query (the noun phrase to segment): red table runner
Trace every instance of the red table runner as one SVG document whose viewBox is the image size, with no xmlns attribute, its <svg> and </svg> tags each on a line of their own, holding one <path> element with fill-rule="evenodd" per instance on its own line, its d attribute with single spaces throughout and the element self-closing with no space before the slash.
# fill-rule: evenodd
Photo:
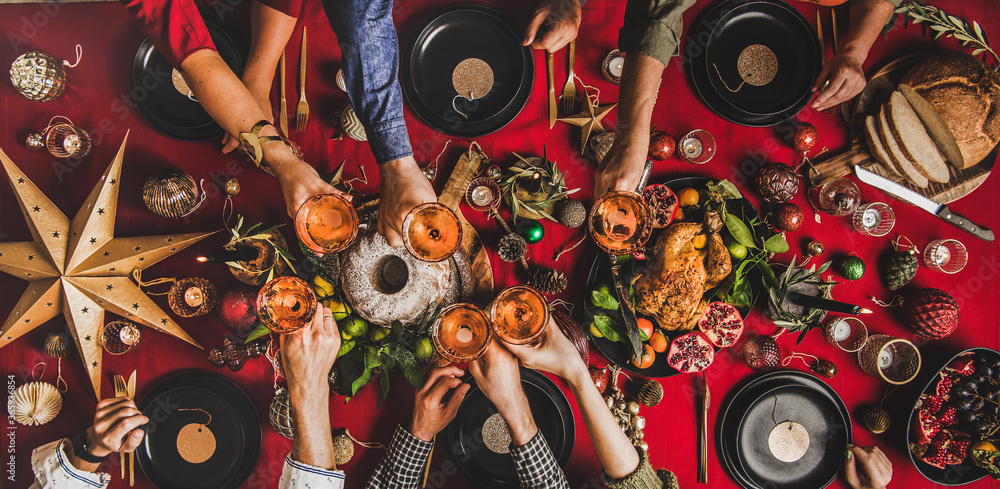
<svg viewBox="0 0 1000 489">
<path fill-rule="evenodd" d="M 59 99 L 42 105 L 22 98 L 5 82 L 0 84 L 0 147 L 66 214 L 74 213 L 113 158 L 126 132 L 131 130 L 122 175 L 117 236 L 132 236 L 218 230 L 224 197 L 219 188 L 230 176 L 238 177 L 244 191 L 234 199 L 236 211 L 254 222 L 289 223 L 277 183 L 240 156 L 221 156 L 218 142 L 194 143 L 174 141 L 154 131 L 137 113 L 128 79 L 129 68 L 142 36 L 123 8 L 116 4 L 0 5 L 0 67 L 29 50 L 42 50 L 61 58 L 73 58 L 74 44 L 83 44 L 83 61 L 69 71 L 67 91 Z M 862 186 L 862 198 L 889 202 L 897 213 L 896 229 L 886 238 L 862 237 L 843 219 L 825 217 L 821 225 L 811 221 L 789 236 L 791 252 L 777 258 L 786 261 L 815 237 L 826 245 L 825 259 L 855 251 L 870 267 L 861 280 L 836 287 L 837 298 L 870 306 L 869 296 L 892 297 L 878 277 L 877 258 L 900 233 L 922 247 L 935 238 L 956 237 L 968 246 L 970 261 L 963 272 L 949 276 L 922 267 L 913 283 L 951 291 L 962 307 L 961 327 L 948 339 L 919 344 L 928 370 L 956 352 L 972 346 L 1000 347 L 1000 244 L 982 242 L 915 208 L 894 201 L 872 188 Z M 698 127 L 711 131 L 720 143 L 718 153 L 709 164 L 697 167 L 673 159 L 655 166 L 652 182 L 693 174 L 731 179 L 758 205 L 761 199 L 748 188 L 747 179 L 765 160 L 795 163 L 793 151 L 774 128 L 745 128 L 726 122 L 698 101 L 678 57 L 666 69 L 653 123 L 676 136 Z M 260 459 L 245 487 L 275 487 L 291 443 L 269 429 L 267 410 L 273 395 L 271 367 L 265 359 L 251 360 L 239 373 L 212 369 L 204 352 L 163 334 L 148 331 L 138 351 L 119 356 L 104 355 L 104 396 L 112 395 L 111 374 L 138 371 L 138 399 L 163 378 L 188 369 L 215 370 L 238 382 L 253 397 L 259 412 L 265 440 Z M 307 132 L 290 134 L 321 173 L 331 171 L 346 160 L 345 178 L 361 177 L 364 166 L 368 183 L 354 182 L 355 190 L 375 194 L 379 185 L 376 166 L 366 143 L 328 140 L 334 129 L 333 119 L 347 99 L 334 85 L 340 54 L 319 2 L 308 2 L 300 23 L 310 27 L 308 94 L 313 113 Z M 512 161 L 512 152 L 541 155 L 543 149 L 568 173 L 568 185 L 582 189 L 575 197 L 591 204 L 593 162 L 578 155 L 579 129 L 563 123 L 547 130 L 544 55 L 536 51 L 533 95 L 522 113 L 503 130 L 477 140 L 491 159 L 502 164 Z M 652 465 L 676 472 L 683 487 L 696 487 L 699 400 L 695 394 L 696 376 L 677 376 L 662 380 L 668 401 L 643 411 Z M 64 361 L 63 374 L 70 386 L 60 415 L 47 425 L 32 428 L 4 422 L 5 485 L 21 489 L 31 484 L 30 450 L 92 424 L 95 400 L 77 355 Z M 403 379 L 393 379 L 389 403 L 376 410 L 374 388 L 365 389 L 345 406 L 342 396 L 331 399 L 332 426 L 346 428 L 359 440 L 388 442 L 395 425 L 410 418 L 413 392 Z M 601 104 L 616 102 L 619 88 L 602 80 L 598 69 L 603 56 L 615 46 L 625 1 L 589 0 L 584 10 L 576 69 L 583 82 L 600 90 Z M 184 219 L 170 220 L 151 215 L 141 204 L 140 188 L 150 173 L 174 166 L 206 180 L 207 200 L 198 212 Z M 820 332 L 813 332 L 797 347 L 791 334 L 778 339 L 784 355 L 800 350 L 837 363 L 840 372 L 829 382 L 852 411 L 880 400 L 886 385 L 861 371 L 855 356 L 829 346 Z M 919 385 L 897 388 L 885 403 L 893 422 L 888 433 L 876 437 L 854 422 L 854 444 L 881 446 L 894 464 L 893 487 L 933 487 L 909 463 L 905 441 L 906 419 Z M 570 274 L 570 287 L 559 297 L 582 307 L 585 275 L 598 250 L 589 242 L 553 263 L 553 253 L 578 240 L 582 233 L 547 221 L 543 242 L 529 246 L 530 261 Z M 24 147 L 26 134 L 42 129 L 53 115 L 65 115 L 94 135 L 94 151 L 76 166 Z M 65 328 L 61 315 L 0 351 L 0 370 L 7 376 L 8 392 L 30 379 L 31 366 L 48 361 L 45 380 L 53 381 L 56 365 L 41 349 L 46 334 Z M 224 238 L 215 236 L 147 270 L 145 278 L 202 276 L 224 289 L 236 283 L 224 267 L 195 264 L 194 257 L 218 249 Z M 468 141 L 446 137 L 425 125 L 405 109 L 416 158 L 422 165 L 432 161 L 450 138 L 435 186 L 439 189 Z M 738 357 L 739 345 L 718 355 L 708 372 L 713 398 L 709 419 L 716 420 L 727 393 L 753 375 Z M 936 48 L 918 27 L 902 28 L 902 22 L 872 49 L 865 67 L 869 74 L 897 56 Z M 600 487 L 598 462 L 581 420 L 577 418 L 577 438 L 566 472 L 572 487 Z M 952 205 L 953 210 L 991 228 L 1000 230 L 1000 197 L 991 178 L 980 190 Z M 497 289 L 525 281 L 524 275 L 512 265 L 496 259 L 497 226 L 477 212 L 464 210 L 490 248 Z M 991 0 L 951 1 L 937 5 L 968 21 L 976 20 L 994 37 L 1000 35 L 1000 4 Z M 393 10 L 403 46 L 425 18 L 455 2 L 398 0 Z M 820 134 L 818 148 L 844 149 L 848 129 L 841 117 L 805 110 L 796 118 L 815 124 Z M 31 240 L 11 191 L 0 191 L 0 240 Z M 206 349 L 221 343 L 225 330 L 214 316 L 177 320 Z M 383 452 L 360 448 L 345 469 L 349 487 L 361 487 Z M 468 487 L 438 446 L 433 459 L 429 487 Z M 871 332 L 913 338 L 892 311 L 879 308 L 865 319 Z M 0 317 L 7 318 L 26 284 L 4 274 L 0 280 Z M 524 26 L 535 4 L 531 1 L 501 2 L 485 1 Z M 709 465 L 709 487 L 736 487 L 718 461 L 713 429 Z M 287 47 L 290 105 L 294 107 L 300 28 Z M 773 333 L 774 327 L 758 308 L 747 318 L 747 333 Z M 556 54 L 556 85 L 565 82 L 565 51 Z M 110 457 L 104 468 L 115 476 L 111 487 L 125 487 L 118 477 L 117 457 Z M 711 2 L 701 2 L 684 15 L 687 26 Z M 812 23 L 816 6 L 794 3 Z M 229 1 L 245 22 L 248 8 Z M 138 470 L 136 487 L 152 487 Z M 941 39 L 938 47 L 958 49 L 953 40 Z M 997 487 L 989 478 L 969 487 Z M 282 229 L 287 239 L 295 239 L 290 225 Z M 841 21 L 848 19 L 846 6 L 839 8 Z M 795 202 L 807 208 L 801 191 Z M 604 122 L 613 129 L 614 114 Z M 594 353 L 592 364 L 604 365 Z M 840 479 L 832 487 L 847 487 Z"/>
</svg>

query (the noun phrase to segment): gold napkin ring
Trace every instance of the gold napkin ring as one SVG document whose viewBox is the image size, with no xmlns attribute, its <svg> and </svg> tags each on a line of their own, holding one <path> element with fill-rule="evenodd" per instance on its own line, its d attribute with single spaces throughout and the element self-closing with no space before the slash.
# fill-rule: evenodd
<svg viewBox="0 0 1000 489">
<path fill-rule="evenodd" d="M 260 167 L 264 156 L 261 146 L 266 142 L 279 141 L 285 143 L 289 148 L 294 150 L 291 143 L 279 136 L 260 136 L 259 134 L 262 129 L 269 126 L 277 132 L 273 125 L 265 120 L 261 120 L 254 125 L 250 132 L 244 132 L 239 134 L 239 139 L 244 150 L 250 157 L 256 166 Z"/>
</svg>

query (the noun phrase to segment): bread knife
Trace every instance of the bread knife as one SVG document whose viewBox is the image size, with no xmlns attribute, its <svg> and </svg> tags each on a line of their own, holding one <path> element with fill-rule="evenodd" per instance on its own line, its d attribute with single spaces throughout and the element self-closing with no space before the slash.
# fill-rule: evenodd
<svg viewBox="0 0 1000 489">
<path fill-rule="evenodd" d="M 860 180 L 881 190 L 886 193 L 906 202 L 908 202 L 985 241 L 994 241 L 995 237 L 993 231 L 987 228 L 977 225 L 970 220 L 951 211 L 947 205 L 940 204 L 898 183 L 866 170 L 859 165 L 854 167 L 856 174 Z"/>
</svg>

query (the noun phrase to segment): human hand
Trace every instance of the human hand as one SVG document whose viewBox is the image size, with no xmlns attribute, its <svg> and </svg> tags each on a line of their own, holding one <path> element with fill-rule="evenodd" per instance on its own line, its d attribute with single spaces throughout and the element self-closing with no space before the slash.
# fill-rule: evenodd
<svg viewBox="0 0 1000 489">
<path fill-rule="evenodd" d="M 469 368 L 479 387 L 495 406 L 508 425 L 514 444 L 519 447 L 530 441 L 538 431 L 531 414 L 529 405 L 521 384 L 519 368 L 517 358 L 499 341 L 492 341 L 483 356 L 471 363 Z"/>
<path fill-rule="evenodd" d="M 470 385 L 461 381 L 464 372 L 456 366 L 448 366 L 434 369 L 425 381 L 424 385 L 416 394 L 412 421 L 410 431 L 416 437 L 425 441 L 430 441 L 453 420 L 461 403 L 469 389 Z M 453 392 L 450 399 L 444 403 L 443 398 L 449 391 Z"/>
<path fill-rule="evenodd" d="M 104 457 L 114 452 L 130 453 L 134 451 L 140 444 L 144 435 L 144 431 L 138 427 L 148 423 L 149 419 L 140 413 L 133 401 L 125 397 L 103 399 L 98 403 L 95 415 L 94 425 L 87 430 L 88 442 L 87 446 L 90 453 L 98 457 Z"/>
<path fill-rule="evenodd" d="M 254 76 L 248 71 L 244 73 L 242 81 L 262 111 L 266 120 L 270 123 L 274 123 L 274 115 L 270 99 L 271 83 L 271 78 L 259 76 Z M 232 136 L 227 133 L 224 137 L 223 142 L 223 154 L 227 154 L 234 150 L 240 146 L 240 142 L 238 138 Z M 248 65 L 248 70 L 252 68 Z"/>
<path fill-rule="evenodd" d="M 814 110 L 821 111 L 847 101 L 862 91 L 866 85 L 866 80 L 861 66 L 868 54 L 845 48 L 828 61 L 821 71 L 813 88 L 814 92 L 820 92 L 811 105 Z"/>
<path fill-rule="evenodd" d="M 618 190 L 634 192 L 640 181 L 647 158 L 649 139 L 648 129 L 638 135 L 630 137 L 636 142 L 620 142 L 618 137 L 595 172 L 594 181 L 594 196 L 595 200 L 607 193 Z"/>
<path fill-rule="evenodd" d="M 507 345 L 508 350 L 519 358 L 526 367 L 551 373 L 564 379 L 571 384 L 578 379 L 585 377 L 588 382 L 590 378 L 587 365 L 583 361 L 577 349 L 550 316 L 549 321 L 537 345 Z"/>
<path fill-rule="evenodd" d="M 305 327 L 293 333 L 280 335 L 279 341 L 283 371 L 288 383 L 290 394 L 298 392 L 319 392 L 328 393 L 329 386 L 328 377 L 336 359 L 341 345 L 341 337 L 336 323 L 329 308 L 317 303 L 316 312 L 311 323 Z"/>
<path fill-rule="evenodd" d="M 582 9 L 579 0 L 541 0 L 532 17 L 526 30 L 522 44 L 537 49 L 543 49 L 551 53 L 560 49 L 577 37 L 581 18 Z"/>
<path fill-rule="evenodd" d="M 892 465 L 885 454 L 877 446 L 867 447 L 859 447 L 848 444 L 847 458 L 845 462 L 845 473 L 846 481 L 852 489 L 885 489 L 892 476 Z"/>
<path fill-rule="evenodd" d="M 312 166 L 298 159 L 290 158 L 288 162 L 278 165 L 272 165 L 272 169 L 279 181 L 285 202 L 288 215 L 294 219 L 297 212 L 303 203 L 311 197 L 318 194 L 337 194 L 351 201 L 352 196 L 335 188 L 323 180 Z"/>
<path fill-rule="evenodd" d="M 403 245 L 402 234 L 402 224 L 407 214 L 415 207 L 426 202 L 433 202 L 437 200 L 437 196 L 430 182 L 417 165 L 413 157 L 409 156 L 400 160 L 396 160 L 380 165 L 381 181 L 379 209 L 377 227 L 378 232 L 383 235 L 389 245 L 397 247 Z"/>
</svg>

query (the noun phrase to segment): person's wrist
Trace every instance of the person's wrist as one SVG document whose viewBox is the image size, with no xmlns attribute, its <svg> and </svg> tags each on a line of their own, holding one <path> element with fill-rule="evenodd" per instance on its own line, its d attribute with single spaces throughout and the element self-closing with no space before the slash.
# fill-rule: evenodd
<svg viewBox="0 0 1000 489">
<path fill-rule="evenodd" d="M 386 162 L 379 165 L 379 170 L 382 175 L 398 175 L 403 173 L 407 170 L 411 170 L 418 167 L 413 156 L 409 156 L 399 159 Z"/>
<path fill-rule="evenodd" d="M 838 54 L 848 60 L 851 60 L 859 65 L 863 64 L 867 57 L 870 48 L 861 45 L 855 42 L 848 42 L 840 50 Z"/>
<path fill-rule="evenodd" d="M 431 442 L 436 434 L 433 430 L 429 429 L 419 421 L 416 416 L 411 420 L 409 432 L 415 437 L 426 442 Z"/>
<path fill-rule="evenodd" d="M 289 397 L 292 403 L 320 403 L 329 401 L 330 389 L 329 381 L 325 378 L 297 378 L 288 382 Z"/>
<path fill-rule="evenodd" d="M 97 441 L 96 432 L 92 426 L 86 430 L 86 450 L 92 455 L 96 457 L 107 457 L 114 451 Z"/>
<path fill-rule="evenodd" d="M 589 368 L 582 361 L 578 362 L 572 362 L 572 365 L 567 369 L 566 373 L 563 377 L 570 386 L 575 389 L 579 389 L 589 384 L 593 386 L 593 381 L 590 375 Z"/>
</svg>

